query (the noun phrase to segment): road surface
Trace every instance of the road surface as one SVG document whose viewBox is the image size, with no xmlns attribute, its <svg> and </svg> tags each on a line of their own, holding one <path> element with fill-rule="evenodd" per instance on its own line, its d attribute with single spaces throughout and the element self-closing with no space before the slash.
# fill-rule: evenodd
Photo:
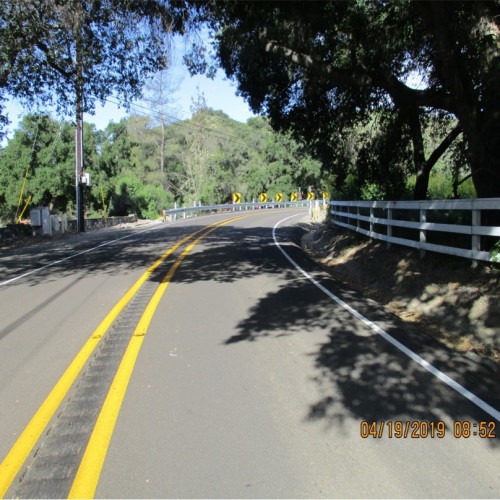
<svg viewBox="0 0 500 500">
<path fill-rule="evenodd" d="M 94 233 L 0 255 L 0 497 L 194 498 L 450 497 L 500 497 L 499 382 L 492 372 L 436 344 L 350 290 L 346 284 L 335 282 L 301 252 L 297 244 L 308 220 L 307 213 L 295 210 L 264 210 L 257 213 L 230 213 L 140 229 Z"/>
</svg>

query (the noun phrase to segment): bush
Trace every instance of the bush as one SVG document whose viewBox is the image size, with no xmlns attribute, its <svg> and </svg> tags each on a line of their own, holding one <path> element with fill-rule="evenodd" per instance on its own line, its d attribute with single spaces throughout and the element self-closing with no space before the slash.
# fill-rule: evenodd
<svg viewBox="0 0 500 500">
<path fill-rule="evenodd" d="M 492 248 L 490 252 L 490 260 L 495 263 L 500 264 L 500 241 L 498 241 Z"/>
<path fill-rule="evenodd" d="M 110 215 L 124 216 L 135 212 L 139 218 L 157 218 L 161 211 L 173 202 L 173 196 L 169 193 L 160 185 L 144 184 L 137 178 L 129 176 L 120 176 L 116 178 L 115 187 L 115 191 L 110 204 Z"/>
</svg>

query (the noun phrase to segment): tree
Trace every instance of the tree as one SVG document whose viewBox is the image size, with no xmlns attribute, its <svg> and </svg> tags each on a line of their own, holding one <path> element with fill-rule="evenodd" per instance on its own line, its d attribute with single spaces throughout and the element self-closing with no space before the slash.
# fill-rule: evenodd
<svg viewBox="0 0 500 500">
<path fill-rule="evenodd" d="M 6 218 L 12 218 L 16 212 L 19 200 L 26 201 L 29 192 L 31 196 L 31 206 L 44 205 L 50 205 L 55 209 L 65 212 L 72 197 L 73 191 L 73 180 L 74 128 L 64 122 L 58 123 L 46 115 L 26 115 L 9 143 L 0 153 L 0 196 L 3 200 L 2 212 Z"/>
<path fill-rule="evenodd" d="M 304 145 L 294 140 L 290 133 L 275 133 L 267 120 L 263 116 L 249 120 L 249 132 L 244 139 L 252 146 L 248 151 L 248 158 L 244 163 L 246 167 L 246 171 L 243 176 L 247 185 L 245 191 L 249 199 L 258 199 L 259 193 L 265 192 L 273 199 L 278 192 L 288 196 L 292 193 L 301 189 L 305 191 L 307 186 L 314 186 L 324 190 L 325 186 L 320 186 L 320 164 L 310 157 Z"/>
<path fill-rule="evenodd" d="M 112 177 L 117 175 L 123 171 L 128 171 L 131 167 L 131 155 L 132 141 L 128 129 L 128 125 L 129 119 L 124 118 L 117 123 L 110 122 L 105 130 L 100 135 L 100 146 L 101 150 L 99 170 L 104 173 L 107 177 Z"/>
<path fill-rule="evenodd" d="M 172 207 L 175 201 L 185 204 L 201 201 L 205 204 L 225 203 L 231 200 L 231 192 L 240 192 L 246 200 L 254 199 L 264 190 L 273 198 L 278 191 L 286 197 L 292 192 L 310 185 L 324 189 L 319 162 L 312 159 L 306 146 L 294 140 L 290 133 L 281 134 L 274 131 L 265 117 L 255 117 L 245 124 L 234 121 L 222 112 L 208 109 L 201 98 L 196 105 L 197 112 L 192 119 L 176 122 L 166 127 L 167 142 L 165 172 L 161 174 L 154 152 L 158 152 L 156 139 L 160 127 L 147 117 L 132 116 L 117 123 L 110 123 L 104 132 L 96 131 L 94 125 L 83 123 L 84 153 L 87 169 L 91 173 L 92 185 L 86 197 L 85 209 L 94 216 L 136 213 L 140 217 L 156 218 L 162 209 Z M 5 148 L 0 150 L 0 211 L 7 221 L 14 218 L 20 197 L 24 205 L 29 193 L 32 198 L 31 206 L 42 204 L 51 206 L 61 212 L 71 212 L 73 160 L 75 146 L 73 125 L 64 121 L 58 122 L 46 115 L 27 115 Z"/>
<path fill-rule="evenodd" d="M 159 146 L 160 150 L 159 154 L 160 170 L 162 175 L 165 170 L 166 131 L 166 126 L 171 120 L 168 115 L 168 107 L 172 100 L 171 95 L 176 89 L 173 84 L 172 79 L 167 70 L 161 70 L 154 75 L 147 83 L 145 87 L 145 95 L 143 100 L 149 104 L 154 106 L 155 114 L 153 121 L 160 126 Z"/>
<path fill-rule="evenodd" d="M 169 34 L 186 30 L 189 20 L 182 2 L 169 2 L 161 0 L 71 0 L 64 2 L 53 0 L 3 0 L 0 11 L 0 98 L 10 94 L 30 103 L 54 104 L 60 112 L 74 116 L 77 102 L 81 102 L 83 112 L 92 112 L 96 101 L 103 101 L 113 93 L 119 94 L 126 103 L 139 96 L 144 83 L 151 74 L 166 67 L 168 62 L 168 55 L 165 49 L 165 37 Z"/>
<path fill-rule="evenodd" d="M 8 93 L 30 103 L 55 104 L 59 112 L 76 116 L 76 191 L 77 227 L 79 231 L 84 231 L 83 214 L 83 181 L 82 128 L 84 112 L 93 112 L 96 99 L 102 102 L 113 93 L 119 94 L 126 103 L 139 96 L 143 84 L 148 75 L 167 66 L 164 38 L 167 33 L 182 32 L 186 26 L 188 12 L 180 2 L 169 3 L 159 0 L 69 0 L 65 2 L 54 0 L 6 0 L 1 4 L 0 17 L 0 106 Z"/>
<path fill-rule="evenodd" d="M 401 0 L 397 2 L 358 1 L 352 2 L 218 2 L 198 5 L 199 13 L 210 21 L 215 37 L 216 59 L 228 76 L 237 81 L 239 90 L 256 112 L 266 112 L 274 127 L 291 129 L 316 145 L 329 143 L 329 138 L 335 131 L 367 120 L 371 112 L 378 109 L 392 110 L 403 120 L 412 145 L 413 169 L 417 177 L 415 198 L 425 198 L 430 170 L 438 158 L 462 131 L 467 144 L 472 174 L 478 197 L 500 196 L 499 43 L 498 2 L 416 2 Z M 458 122 L 431 154 L 426 157 L 422 123 L 423 117 L 437 110 L 446 113 Z M 426 88 L 413 88 L 406 82 L 417 73 L 425 76 Z M 193 71 L 205 68 L 196 58 L 200 53 L 194 50 L 191 62 Z M 318 151 L 324 158 L 333 157 L 332 149 L 319 146 Z M 345 172 L 340 172 L 339 181 L 345 180 Z"/>
<path fill-rule="evenodd" d="M 130 139 L 130 166 L 134 171 L 134 175 L 145 181 L 153 174 L 159 170 L 159 153 L 157 141 L 158 131 L 151 117 L 133 114 L 127 122 L 127 133 Z"/>
<path fill-rule="evenodd" d="M 422 2 L 418 5 L 432 48 L 430 55 L 432 63 L 430 75 L 431 85 L 441 88 L 447 95 L 451 101 L 446 109 L 456 116 L 466 138 L 471 165 L 471 174 L 479 197 L 494 197 L 500 195 L 500 19 L 499 1 L 491 2 L 454 2 L 451 6 L 446 2 Z"/>
<path fill-rule="evenodd" d="M 193 117 L 190 122 L 190 127 L 186 132 L 183 146 L 180 152 L 179 159 L 183 168 L 181 180 L 178 186 L 180 192 L 185 201 L 190 199 L 195 203 L 201 201 L 206 202 L 204 191 L 206 185 L 213 171 L 213 165 L 212 158 L 217 148 L 217 139 L 212 135 L 208 131 L 210 120 L 210 111 L 207 107 L 204 97 L 199 95 L 197 100 L 192 107 Z"/>
</svg>

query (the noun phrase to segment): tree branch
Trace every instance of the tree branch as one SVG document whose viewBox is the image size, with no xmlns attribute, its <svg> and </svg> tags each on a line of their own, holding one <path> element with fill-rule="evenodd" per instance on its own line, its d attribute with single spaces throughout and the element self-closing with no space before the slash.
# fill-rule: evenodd
<svg viewBox="0 0 500 500">
<path fill-rule="evenodd" d="M 57 64 L 52 55 L 47 45 L 39 40 L 36 43 L 36 45 L 44 54 L 48 65 L 55 70 L 64 77 L 69 80 L 73 76 L 75 75 L 75 69 L 68 71 L 63 68 L 58 64 Z"/>
<path fill-rule="evenodd" d="M 386 91 L 391 97 L 397 106 L 407 106 L 428 107 L 441 109 L 454 113 L 455 111 L 453 103 L 449 95 L 442 92 L 431 90 L 420 90 L 409 87 L 392 75 L 388 75 L 380 72 L 371 72 L 360 67 L 354 67 L 350 69 L 335 68 L 329 64 L 325 64 L 315 60 L 309 55 L 297 52 L 290 48 L 281 45 L 275 40 L 269 39 L 267 28 L 261 28 L 259 32 L 259 39 L 266 52 L 279 55 L 305 69 L 313 74 L 330 79 L 335 86 L 378 87 Z"/>
<path fill-rule="evenodd" d="M 297 52 L 281 45 L 275 40 L 271 40 L 267 38 L 267 29 L 265 28 L 259 31 L 259 39 L 263 45 L 266 52 L 279 55 L 300 66 L 316 75 L 326 77 L 332 80 L 338 85 L 348 86 L 353 85 L 363 87 L 373 85 L 372 78 L 365 72 L 355 68 L 351 70 L 338 69 L 334 68 L 330 65 L 320 63 L 314 60 L 311 56 Z"/>
<path fill-rule="evenodd" d="M 429 171 L 439 159 L 450 146 L 453 142 L 459 135 L 462 131 L 462 127 L 460 125 L 456 125 L 447 135 L 439 145 L 432 153 L 426 162 L 426 163 L 429 166 Z"/>
</svg>

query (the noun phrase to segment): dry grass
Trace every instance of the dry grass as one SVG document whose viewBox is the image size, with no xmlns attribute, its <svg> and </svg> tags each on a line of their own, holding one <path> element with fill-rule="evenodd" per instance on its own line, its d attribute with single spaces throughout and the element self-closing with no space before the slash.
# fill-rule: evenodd
<svg viewBox="0 0 500 500">
<path fill-rule="evenodd" d="M 312 226 L 302 241 L 303 246 L 330 274 L 364 295 L 375 300 L 403 320 L 414 324 L 443 343 L 459 352 L 473 352 L 500 365 L 500 271 L 486 264 L 480 264 L 474 269 L 468 260 L 444 255 L 427 253 L 424 259 L 420 259 L 418 251 L 394 245 L 387 249 L 386 244 L 325 223 Z"/>
</svg>

